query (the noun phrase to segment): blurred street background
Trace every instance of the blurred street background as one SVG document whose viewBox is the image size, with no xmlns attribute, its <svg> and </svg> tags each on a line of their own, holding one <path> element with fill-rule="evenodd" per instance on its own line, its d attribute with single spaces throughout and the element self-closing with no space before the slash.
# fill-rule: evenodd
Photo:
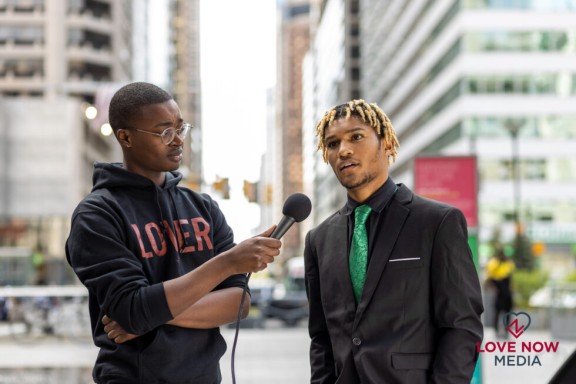
<svg viewBox="0 0 576 384">
<path fill-rule="evenodd" d="M 210 194 L 218 201 L 239 242 L 280 221 L 283 203 L 290 194 L 301 191 L 312 199 L 311 217 L 290 229 L 283 239 L 282 255 L 267 271 L 253 275 L 254 306 L 241 328 L 236 361 L 237 383 L 303 383 L 309 379 L 306 299 L 303 290 L 303 238 L 308 231 L 345 203 L 345 192 L 316 150 L 315 125 L 327 108 L 358 97 L 377 104 L 390 116 L 401 145 L 396 163 L 390 167 L 391 178 L 425 196 L 457 206 L 465 213 L 469 228 L 469 241 L 484 289 L 486 342 L 499 342 L 504 335 L 494 332 L 495 291 L 488 281 L 487 266 L 499 252 L 516 267 L 509 273 L 514 312 L 528 314 L 529 327 L 523 337 L 536 342 L 559 341 L 559 351 L 540 354 L 542 366 L 497 366 L 492 355 L 484 354 L 475 383 L 546 383 L 576 346 L 576 0 L 0 0 L 0 383 L 88 383 L 95 352 L 90 340 L 86 293 L 66 263 L 64 249 L 73 208 L 91 189 L 92 163 L 122 161 L 121 152 L 107 120 L 108 103 L 115 90 L 131 81 L 150 81 L 172 92 L 186 121 L 194 125 L 181 168 L 184 186 Z M 223 329 L 229 348 L 221 367 L 228 384 L 233 328 Z"/>
</svg>

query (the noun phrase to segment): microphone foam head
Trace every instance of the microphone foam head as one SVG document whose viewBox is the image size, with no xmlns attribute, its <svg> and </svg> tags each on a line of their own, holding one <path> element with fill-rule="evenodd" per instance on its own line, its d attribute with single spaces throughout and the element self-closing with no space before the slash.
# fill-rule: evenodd
<svg viewBox="0 0 576 384">
<path fill-rule="evenodd" d="M 286 216 L 293 218 L 296 222 L 300 222 L 304 220 L 308 217 L 310 213 L 312 208 L 310 199 L 305 195 L 301 193 L 296 193 L 289 196 L 286 200 L 283 207 L 282 213 Z"/>
</svg>

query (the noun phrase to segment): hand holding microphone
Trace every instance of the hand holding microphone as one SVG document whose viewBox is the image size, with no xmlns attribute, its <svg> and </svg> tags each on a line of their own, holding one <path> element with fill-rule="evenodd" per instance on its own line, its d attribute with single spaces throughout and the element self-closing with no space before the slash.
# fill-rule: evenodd
<svg viewBox="0 0 576 384">
<path fill-rule="evenodd" d="M 235 273 L 248 273 L 260 271 L 266 268 L 268 264 L 274 261 L 274 257 L 279 256 L 281 244 L 280 240 L 270 237 L 274 229 L 274 225 L 264 232 L 251 238 L 245 240 L 239 243 L 230 250 L 232 264 L 236 269 Z"/>
<path fill-rule="evenodd" d="M 283 216 L 278 225 L 270 228 L 264 232 L 252 238 L 245 240 L 233 248 L 235 263 L 233 263 L 240 271 L 236 273 L 248 273 L 260 271 L 266 268 L 268 264 L 274 261 L 274 257 L 279 255 L 281 244 L 279 240 L 288 230 L 294 223 L 302 221 L 308 217 L 311 211 L 311 201 L 306 195 L 299 193 L 295 193 L 288 197 L 283 207 Z"/>
</svg>

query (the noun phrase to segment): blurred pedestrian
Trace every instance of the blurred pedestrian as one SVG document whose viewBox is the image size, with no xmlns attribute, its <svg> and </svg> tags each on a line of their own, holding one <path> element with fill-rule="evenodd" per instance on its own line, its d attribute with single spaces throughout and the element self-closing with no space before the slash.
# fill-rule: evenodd
<svg viewBox="0 0 576 384">
<path fill-rule="evenodd" d="M 0 321 L 7 321 L 8 319 L 8 298 L 1 295 L 0 296 Z M 0 288 L 4 287 L 5 285 L 1 280 L 0 283 Z"/>
<path fill-rule="evenodd" d="M 506 337 L 507 333 L 505 329 L 503 315 L 511 311 L 513 307 L 513 296 L 511 286 L 512 275 L 515 270 L 515 264 L 512 259 L 508 258 L 505 254 L 503 248 L 498 248 L 493 256 L 486 265 L 486 278 L 488 289 L 492 289 L 494 293 L 493 310 L 493 317 L 492 319 L 496 335 Z"/>
<path fill-rule="evenodd" d="M 182 160 L 184 140 L 191 126 L 183 120 L 180 109 L 170 94 L 152 84 L 137 82 L 121 87 L 110 100 L 109 120 L 123 153 L 123 163 L 95 164 L 92 192 L 75 208 L 66 247 L 67 260 L 89 292 L 89 305 L 94 343 L 100 349 L 92 372 L 95 383 L 221 383 L 219 360 L 227 348 L 218 326 L 237 320 L 242 295 L 246 284 L 246 273 L 263 270 L 279 254 L 280 240 L 269 238 L 274 227 L 257 236 L 235 245 L 232 231 L 215 201 L 209 196 L 177 185 L 183 177 L 177 170 Z M 248 312 L 250 302 L 248 297 L 243 306 L 244 317 Z"/>
<path fill-rule="evenodd" d="M 347 202 L 343 207 L 307 234 L 305 246 L 305 273 L 310 315 L 309 320 L 311 375 L 311 383 L 407 383 L 470 383 L 477 358 L 476 345 L 484 338 L 480 316 L 483 310 L 480 285 L 468 243 L 466 222 L 462 212 L 453 207 L 418 196 L 403 184 L 396 184 L 389 176 L 390 161 L 396 159 L 399 143 L 389 118 L 377 105 L 360 99 L 328 109 L 317 126 L 318 146 L 341 184 L 347 190 Z"/>
</svg>

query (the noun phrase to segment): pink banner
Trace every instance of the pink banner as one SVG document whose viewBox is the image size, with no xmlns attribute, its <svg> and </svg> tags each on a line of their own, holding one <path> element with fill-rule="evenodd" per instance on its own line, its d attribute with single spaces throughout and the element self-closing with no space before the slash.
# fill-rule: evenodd
<svg viewBox="0 0 576 384">
<path fill-rule="evenodd" d="M 478 192 L 476 157 L 472 156 L 464 156 L 462 157 L 419 157 L 415 159 L 414 184 L 416 193 L 425 197 L 449 204 L 460 209 L 466 217 L 468 227 L 474 228 L 478 226 L 477 211 L 478 211 L 477 200 L 477 190 Z"/>
</svg>

